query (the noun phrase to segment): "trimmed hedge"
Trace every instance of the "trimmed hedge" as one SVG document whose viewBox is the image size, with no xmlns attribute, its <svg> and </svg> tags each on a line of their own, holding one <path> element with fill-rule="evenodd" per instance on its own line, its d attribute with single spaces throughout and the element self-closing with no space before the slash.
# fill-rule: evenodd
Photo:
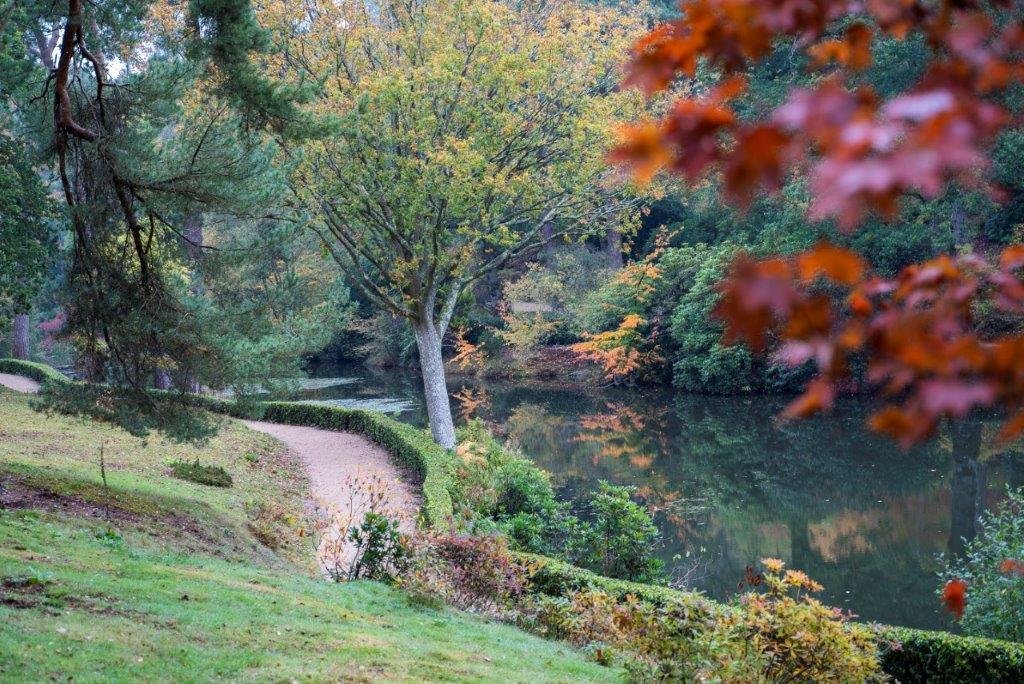
<svg viewBox="0 0 1024 684">
<path fill-rule="evenodd" d="M 363 435 L 384 448 L 417 474 L 421 480 L 424 513 L 430 525 L 437 528 L 447 528 L 453 516 L 453 505 L 449 489 L 451 453 L 435 443 L 427 433 L 379 413 L 362 410 L 287 402 L 271 402 L 264 405 L 263 419 L 273 422 L 304 425 L 334 430 L 355 432 Z"/>
<path fill-rule="evenodd" d="M 262 402 L 242 403 L 195 395 L 193 405 L 230 416 L 359 433 L 385 448 L 422 479 L 423 510 L 429 524 L 436 528 L 448 527 L 453 515 L 453 506 L 449 488 L 452 457 L 450 452 L 435 444 L 427 433 L 376 412 L 291 402 Z M 992 682 L 1024 681 L 1024 644 L 905 628 L 883 626 L 880 631 L 883 670 L 901 682 L 948 681 Z M 697 620 L 728 608 L 700 594 L 604 577 L 552 558 L 530 554 L 516 555 L 536 569 L 531 581 L 536 591 L 553 596 L 564 596 L 581 589 L 598 589 L 620 599 L 630 595 L 656 605 L 676 604 L 685 606 Z M 66 376 L 46 365 L 0 358 L 0 372 L 21 374 L 41 382 L 70 382 Z"/>
<path fill-rule="evenodd" d="M 418 476 L 422 490 L 423 502 L 422 510 L 431 526 L 437 528 L 447 528 L 453 516 L 453 506 L 449 488 L 451 456 L 449 452 L 436 444 L 424 431 L 376 412 L 293 402 L 267 402 L 241 403 L 197 396 L 195 404 L 211 411 L 241 418 L 359 433 L 387 450 Z"/>
<path fill-rule="evenodd" d="M 41 383 L 53 382 L 63 384 L 73 382 L 70 378 L 47 364 L 8 358 L 1 358 L 0 363 L 0 373 L 4 373 L 20 375 Z"/>
<path fill-rule="evenodd" d="M 1019 643 L 897 627 L 883 627 L 882 637 L 897 643 L 896 648 L 883 648 L 882 663 L 884 671 L 901 682 L 1001 682 L 1024 681 L 1024 643 Z"/>
<path fill-rule="evenodd" d="M 879 632 L 879 647 L 883 670 L 900 682 L 998 682 L 1024 681 L 1024 643 L 1011 642 L 900 627 L 882 626 Z M 537 592 L 553 596 L 564 596 L 583 589 L 600 590 L 620 600 L 629 595 L 658 606 L 670 604 L 683 605 L 695 620 L 712 617 L 716 612 L 729 609 L 725 605 L 706 598 L 702 594 L 608 578 L 551 558 L 529 554 L 517 554 L 524 562 L 537 568 L 530 581 Z"/>
<path fill-rule="evenodd" d="M 667 587 L 640 583 L 603 576 L 556 559 L 540 555 L 516 552 L 515 556 L 525 565 L 533 569 L 530 580 L 533 592 L 553 596 L 567 596 L 580 590 L 599 590 L 620 601 L 632 596 L 654 606 L 684 605 L 697 616 L 709 617 L 727 608 L 722 604 L 712 601 L 700 593 L 675 590 Z"/>
<path fill-rule="evenodd" d="M 672 603 L 682 603 L 705 609 L 710 613 L 724 607 L 700 594 L 622 580 L 616 580 L 557 559 L 530 553 L 516 553 L 516 557 L 535 570 L 530 576 L 530 583 L 536 592 L 550 596 L 565 596 L 574 592 L 591 589 L 600 591 L 619 600 L 632 596 L 652 605 L 662 606 Z"/>
</svg>

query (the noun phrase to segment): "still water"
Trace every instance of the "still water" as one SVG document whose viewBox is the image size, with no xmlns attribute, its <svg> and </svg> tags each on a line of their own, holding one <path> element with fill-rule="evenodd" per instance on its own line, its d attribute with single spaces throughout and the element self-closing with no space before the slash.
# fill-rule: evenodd
<svg viewBox="0 0 1024 684">
<path fill-rule="evenodd" d="M 665 540 L 659 552 L 668 565 L 688 574 L 693 587 L 723 599 L 734 593 L 746 567 L 763 557 L 779 557 L 825 585 L 822 599 L 868 620 L 923 628 L 950 629 L 936 597 L 938 554 L 959 552 L 963 539 L 974 536 L 977 516 L 1000 501 L 1007 485 L 1024 486 L 1024 453 L 992 446 L 998 423 L 978 420 L 949 431 L 909 453 L 863 429 L 868 406 L 849 401 L 829 417 L 781 425 L 774 419 L 786 400 L 768 397 L 711 397 L 680 394 L 667 390 L 567 389 L 516 383 L 453 379 L 449 383 L 455 413 L 483 418 L 548 472 L 565 500 L 580 500 L 601 480 L 633 485 L 656 518 Z M 414 371 L 375 371 L 358 366 L 314 368 L 316 378 L 297 398 L 386 411 L 402 420 L 425 426 L 425 415 Z"/>
</svg>

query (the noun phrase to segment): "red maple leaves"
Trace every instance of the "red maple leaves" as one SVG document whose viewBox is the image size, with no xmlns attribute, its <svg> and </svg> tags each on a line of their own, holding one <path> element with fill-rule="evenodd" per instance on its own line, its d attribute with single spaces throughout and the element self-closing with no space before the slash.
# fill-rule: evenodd
<svg viewBox="0 0 1024 684">
<path fill-rule="evenodd" d="M 1000 562 L 999 569 L 1000 572 L 1007 575 L 1014 575 L 1018 577 L 1024 577 L 1024 561 L 1013 559 L 1005 559 Z"/>
<path fill-rule="evenodd" d="M 947 581 L 943 588 L 941 596 L 945 608 L 952 613 L 958 620 L 962 617 L 966 607 L 968 584 L 963 580 L 956 577 Z M 1008 558 L 1002 560 L 998 567 L 998 571 L 1005 575 L 1020 577 L 1024 577 L 1024 561 Z"/>
<path fill-rule="evenodd" d="M 943 192 L 950 181 L 977 186 L 987 165 L 986 147 L 1010 122 L 1009 113 L 994 95 L 1024 79 L 1024 29 L 1017 14 L 993 12 L 993 4 L 966 0 L 686 0 L 677 19 L 661 25 L 635 45 L 627 81 L 651 93 L 667 90 L 678 76 L 693 76 L 699 62 L 721 75 L 721 84 L 703 96 L 678 99 L 661 120 L 625 128 L 613 157 L 644 181 L 663 168 L 692 180 L 719 170 L 727 197 L 744 206 L 759 192 L 777 190 L 794 167 L 809 172 L 813 199 L 809 210 L 813 218 L 835 217 L 842 228 L 854 228 L 870 213 L 894 217 L 900 197 L 911 191 L 931 198 Z M 801 255 L 756 260 L 740 255 L 723 284 L 717 314 L 727 322 L 726 342 L 742 341 L 758 352 L 771 340 L 779 343 L 778 357 L 789 364 L 815 363 L 820 374 L 786 413 L 793 418 L 830 408 L 855 356 L 868 360 L 868 380 L 893 401 L 872 417 L 872 427 L 909 445 L 930 436 L 941 419 L 962 416 L 977 406 L 1006 405 L 1014 413 L 1003 428 L 1004 439 L 1024 433 L 1024 335 L 981 339 L 973 326 L 972 307 L 982 301 L 1011 312 L 1024 313 L 1024 285 L 1018 273 L 1024 262 L 1024 246 L 1006 249 L 997 265 L 975 257 L 941 257 L 907 268 L 894 279 L 876 278 L 857 255 L 830 245 L 821 245 Z M 824 73 L 810 87 L 792 90 L 781 104 L 754 121 L 737 115 L 734 105 L 745 88 L 743 73 L 781 40 L 788 40 Z M 932 53 L 923 78 L 912 90 L 886 101 L 855 76 L 872 63 L 872 41 L 880 33 L 901 39 L 913 31 L 923 35 Z"/>
<path fill-rule="evenodd" d="M 977 187 L 989 163 L 984 150 L 1012 119 L 995 94 L 1024 80 L 1024 31 L 1019 12 L 994 12 L 1014 4 L 1004 0 L 682 0 L 680 18 L 661 25 L 634 46 L 628 81 L 650 94 L 668 90 L 679 76 L 694 76 L 699 62 L 723 77 L 722 85 L 702 97 L 679 98 L 661 120 L 625 127 L 612 158 L 645 182 L 662 168 L 694 180 L 712 171 L 720 171 L 726 196 L 742 207 L 761 191 L 777 191 L 792 169 L 805 169 L 811 179 L 813 219 L 835 218 L 843 229 L 853 229 L 870 213 L 893 218 L 904 193 L 939 196 L 951 181 Z M 815 363 L 820 373 L 785 413 L 794 418 L 830 408 L 855 356 L 867 359 L 867 379 L 892 400 L 871 418 L 873 428 L 909 445 L 930 436 L 942 419 L 961 417 L 977 406 L 1001 405 L 1011 412 L 1000 437 L 1007 440 L 1024 433 L 1024 335 L 1010 334 L 983 340 L 973 325 L 972 310 L 980 302 L 1019 314 L 1024 313 L 1024 245 L 1006 248 L 995 265 L 975 256 L 943 256 L 906 268 L 894 279 L 875 278 L 858 255 L 824 243 L 802 255 L 755 260 L 741 254 L 720 287 L 721 299 L 716 314 L 726 322 L 726 342 L 744 341 L 757 352 L 777 341 L 779 358 L 789 364 Z M 756 120 L 739 118 L 733 106 L 746 87 L 741 75 L 783 39 L 824 73 L 811 87 L 792 91 L 783 103 Z M 901 39 L 914 32 L 922 34 L 932 53 L 923 78 L 913 89 L 886 102 L 854 76 L 872 64 L 872 42 L 879 33 Z M 967 602 L 967 583 L 951 578 L 941 591 L 944 605 L 960 619 Z M 1006 559 L 999 567 L 1004 574 L 1024 575 L 1024 560 Z M 828 33 L 841 23 L 845 26 L 839 36 Z"/>
<path fill-rule="evenodd" d="M 950 579 L 944 586 L 942 593 L 942 601 L 947 610 L 954 614 L 957 619 L 961 618 L 965 610 L 967 598 L 967 583 L 959 579 Z"/>
<path fill-rule="evenodd" d="M 999 404 L 1014 409 L 1016 414 L 1004 425 L 1002 436 L 1006 440 L 1024 432 L 1024 336 L 1011 334 L 985 340 L 974 330 L 972 308 L 981 301 L 1014 313 L 1024 313 L 1024 283 L 1021 279 L 1024 247 L 1007 248 L 997 265 L 973 256 L 941 257 L 905 268 L 894 280 L 874 277 L 857 254 L 825 243 L 811 250 L 790 258 L 777 257 L 758 261 L 740 256 L 719 288 L 722 295 L 716 314 L 726 322 L 726 342 L 744 342 L 755 350 L 763 350 L 769 338 L 778 342 L 777 358 L 793 366 L 813 361 L 820 374 L 785 412 L 788 417 L 802 417 L 831 407 L 839 385 L 850 376 L 850 357 L 861 356 L 868 362 L 867 380 L 896 402 L 877 412 L 870 421 L 873 428 L 909 445 L 930 436 L 942 418 L 963 416 L 975 407 Z"/>
<path fill-rule="evenodd" d="M 1010 120 L 1007 111 L 988 96 L 1024 78 L 1024 30 L 1017 22 L 998 28 L 976 1 L 946 0 L 942 2 L 863 0 L 691 0 L 681 5 L 682 17 L 657 27 L 634 46 L 627 82 L 651 93 L 667 90 L 679 76 L 693 76 L 700 60 L 722 74 L 724 85 L 701 97 L 679 99 L 661 121 L 626 127 L 612 159 L 635 169 L 642 180 L 663 167 L 692 179 L 719 168 L 728 198 L 745 205 L 759 191 L 776 191 L 790 168 L 808 166 L 815 197 L 810 213 L 816 218 L 836 217 L 844 228 L 854 228 L 870 211 L 887 217 L 895 215 L 898 197 L 912 190 L 930 198 L 940 193 L 950 179 L 973 185 L 987 162 L 983 149 Z M 778 38 L 788 38 L 809 55 L 812 65 L 837 67 L 812 88 L 793 91 L 784 103 L 758 121 L 740 121 L 732 106 L 743 90 L 742 73 L 755 61 L 767 55 Z M 901 37 L 914 28 L 925 34 L 935 56 L 921 82 L 911 91 L 886 103 L 868 86 L 851 84 L 851 76 L 871 64 L 871 43 L 876 32 Z M 831 25 L 847 17 L 855 18 L 839 36 L 828 36 Z"/>
</svg>

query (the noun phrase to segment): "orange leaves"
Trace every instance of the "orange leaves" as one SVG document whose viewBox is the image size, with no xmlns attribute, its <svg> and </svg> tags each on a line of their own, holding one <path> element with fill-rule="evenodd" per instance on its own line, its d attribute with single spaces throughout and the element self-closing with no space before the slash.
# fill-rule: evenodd
<svg viewBox="0 0 1024 684">
<path fill-rule="evenodd" d="M 715 64 L 726 68 L 730 73 L 741 70 L 749 60 L 763 57 L 770 50 L 773 37 L 771 29 L 759 21 L 759 9 L 747 0 L 693 0 L 684 6 L 682 18 L 659 25 L 634 45 L 625 85 L 639 86 L 648 94 L 664 90 L 681 74 L 694 76 L 699 58 L 708 56 Z"/>
<path fill-rule="evenodd" d="M 851 286 L 859 282 L 866 271 L 867 266 L 861 257 L 850 251 L 824 242 L 818 244 L 815 248 L 798 256 L 796 260 L 797 268 L 800 278 L 806 281 L 811 281 L 820 276 L 826 277 L 836 283 Z"/>
<path fill-rule="evenodd" d="M 648 367 L 664 361 L 656 350 L 648 350 L 643 330 L 647 325 L 647 321 L 637 314 L 626 314 L 617 329 L 586 336 L 583 342 L 571 345 L 570 349 L 584 360 L 600 364 L 605 378 L 612 382 L 620 382 L 628 380 L 633 376 Z"/>
<path fill-rule="evenodd" d="M 487 360 L 485 352 L 481 345 L 474 344 L 467 339 L 466 334 L 467 332 L 465 328 L 459 328 L 455 334 L 455 354 L 450 361 L 461 370 L 478 370 L 482 369 Z"/>
<path fill-rule="evenodd" d="M 783 417 L 789 419 L 806 417 L 831 408 L 835 398 L 835 388 L 833 384 L 823 378 L 815 378 L 808 386 L 804 393 L 787 407 L 783 413 Z"/>
<path fill-rule="evenodd" d="M 873 60 L 871 49 L 872 31 L 866 24 L 859 22 L 849 26 L 842 38 L 823 41 L 809 48 L 808 52 L 818 66 L 834 62 L 858 71 L 863 70 L 870 66 Z"/>
<path fill-rule="evenodd" d="M 775 191 L 792 168 L 809 168 L 812 194 L 811 217 L 837 219 L 841 228 L 854 229 L 870 214 L 895 217 L 901 197 L 910 191 L 933 198 L 953 181 L 975 186 L 987 164 L 986 147 L 1012 120 L 996 93 L 1024 81 L 1024 24 L 1016 14 L 995 25 L 982 3 L 944 0 L 691 0 L 681 5 L 681 17 L 660 26 L 635 46 L 627 81 L 651 93 L 668 89 L 677 76 L 692 76 L 702 59 L 726 84 L 703 97 L 678 100 L 661 121 L 629 130 L 613 156 L 644 181 L 663 168 L 692 180 L 720 170 L 728 197 L 742 205 L 761 191 Z M 781 359 L 793 365 L 813 361 L 821 375 L 786 413 L 800 417 L 831 406 L 836 385 L 848 375 L 848 358 L 855 353 L 868 359 L 868 380 L 892 398 L 893 404 L 872 417 L 872 427 L 908 445 L 928 437 L 942 419 L 961 416 L 978 406 L 1003 405 L 1016 415 L 1002 430 L 1006 440 L 1024 432 L 1024 334 L 982 340 L 973 329 L 971 307 L 981 298 L 1008 312 L 1024 312 L 1024 246 L 1007 249 L 997 268 L 974 257 L 942 257 L 908 268 L 892 281 L 866 277 L 866 265 L 854 254 L 824 244 L 800 256 L 757 261 L 741 254 L 722 284 L 716 314 L 726 321 L 725 342 L 743 341 L 756 351 L 778 339 Z M 737 78 L 782 38 L 807 53 L 813 66 L 832 70 L 808 88 L 791 92 L 782 104 L 756 122 L 736 116 Z M 855 74 L 870 65 L 874 31 L 901 38 L 918 31 L 932 50 L 929 63 L 915 88 L 885 102 Z M 838 18 L 857 17 L 839 38 L 825 35 Z M 826 297 L 816 282 L 823 279 L 844 298 Z"/>
<path fill-rule="evenodd" d="M 942 600 L 944 605 L 947 610 L 954 614 L 957 619 L 961 618 L 966 607 L 967 591 L 967 584 L 963 580 L 957 579 L 950 579 L 945 585 L 942 592 Z"/>
<path fill-rule="evenodd" d="M 867 379 L 895 402 L 876 413 L 870 420 L 872 428 L 909 446 L 929 437 L 942 419 L 962 417 L 977 407 L 1003 405 L 1016 413 L 1004 426 L 1000 437 L 1008 441 L 1024 432 L 1024 335 L 1008 335 L 983 341 L 972 328 L 971 310 L 980 297 L 991 297 L 995 305 L 1018 311 L 1018 299 L 1006 304 L 1007 292 L 1024 288 L 1017 271 L 1022 258 L 1018 248 L 1009 248 L 996 266 L 969 255 L 955 259 L 945 256 L 905 268 L 893 281 L 873 278 L 860 258 L 846 250 L 825 244 L 791 258 L 770 258 L 758 262 L 744 255 L 736 259 L 720 288 L 722 296 L 716 315 L 726 321 L 726 342 L 741 341 L 760 351 L 771 337 L 779 342 L 778 360 L 794 366 L 813 361 L 820 376 L 809 385 L 804 394 L 786 410 L 785 417 L 803 417 L 831 407 L 836 387 L 849 377 L 848 357 L 855 354 L 868 360 Z M 823 279 L 834 293 L 836 287 L 849 291 L 846 296 L 826 295 L 818 285 Z"/>
<path fill-rule="evenodd" d="M 774 126 L 758 125 L 739 130 L 736 134 L 736 150 L 726 157 L 724 176 L 726 192 L 732 200 L 743 206 L 747 206 L 753 198 L 755 191 L 760 188 L 775 190 L 781 187 L 786 166 L 790 136 Z"/>
<path fill-rule="evenodd" d="M 618 130 L 619 144 L 609 155 L 609 161 L 630 168 L 636 181 L 641 184 L 647 184 L 662 169 L 669 165 L 673 159 L 669 146 L 665 144 L 662 128 L 652 121 L 638 124 L 623 126 Z"/>
<path fill-rule="evenodd" d="M 635 45 L 626 81 L 650 94 L 668 89 L 678 76 L 692 77 L 701 59 L 728 82 L 768 53 L 777 39 L 785 38 L 804 48 L 816 68 L 834 65 L 834 73 L 812 88 L 792 93 L 789 99 L 759 122 L 741 121 L 733 115 L 733 96 L 717 90 L 700 99 L 680 99 L 660 123 L 631 129 L 612 159 L 631 168 L 640 180 L 647 180 L 657 171 L 665 168 L 692 180 L 715 170 L 722 171 L 727 195 L 742 206 L 759 192 L 777 190 L 788 169 L 808 166 L 815 195 L 810 214 L 816 219 L 837 218 L 844 229 L 853 229 L 872 213 L 891 219 L 897 212 L 899 197 L 912 191 L 931 197 L 941 192 L 950 180 L 977 185 L 977 171 L 987 166 L 984 149 L 1010 121 L 1008 111 L 991 94 L 1024 81 L 1024 27 L 1019 20 L 997 28 L 979 5 L 958 0 L 884 2 L 878 0 L 693 0 L 682 4 L 682 17 L 659 26 Z M 901 38 L 914 29 L 924 35 L 935 52 L 918 87 L 884 104 L 870 88 L 854 85 L 851 77 L 871 65 L 873 35 L 878 30 Z M 839 38 L 824 37 L 833 22 L 848 15 L 873 21 L 853 21 Z"/>
<path fill-rule="evenodd" d="M 999 572 L 1003 574 L 1021 576 L 1019 577 L 1024 577 L 1024 561 L 1016 559 L 1003 559 L 999 566 Z"/>
<path fill-rule="evenodd" d="M 711 67 L 728 75 L 743 71 L 751 62 L 767 55 L 779 35 L 798 36 L 813 40 L 819 37 L 829 22 L 845 14 L 856 4 L 850 0 L 807 0 L 800 2 L 773 0 L 690 0 L 681 5 L 682 17 L 658 26 L 634 45 L 626 83 L 642 87 L 648 94 L 666 89 L 679 74 L 694 76 L 698 62 L 702 57 L 709 61 Z"/>
<path fill-rule="evenodd" d="M 720 162 L 722 155 L 720 133 L 734 124 L 735 116 L 724 100 L 733 96 L 742 86 L 740 81 L 734 81 L 718 91 L 717 96 L 705 100 L 679 99 L 662 122 L 657 124 L 645 123 L 620 129 L 620 144 L 610 153 L 610 160 L 630 168 L 639 182 L 646 182 L 662 168 L 669 168 L 693 181 L 699 178 L 710 165 Z M 685 149 L 685 154 L 677 153 Z"/>
</svg>

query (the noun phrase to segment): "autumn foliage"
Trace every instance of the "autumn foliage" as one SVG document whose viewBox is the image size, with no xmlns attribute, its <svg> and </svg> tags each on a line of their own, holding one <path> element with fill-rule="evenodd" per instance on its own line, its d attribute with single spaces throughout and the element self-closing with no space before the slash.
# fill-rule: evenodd
<svg viewBox="0 0 1024 684">
<path fill-rule="evenodd" d="M 967 594 L 967 585 L 963 580 L 957 579 L 951 579 L 945 585 L 942 592 L 942 597 L 943 603 L 947 610 L 953 614 L 958 620 L 963 614 L 966 606 Z"/>
<path fill-rule="evenodd" d="M 869 214 L 893 218 L 905 193 L 936 198 L 954 182 L 967 187 L 985 186 L 988 146 L 1013 120 L 1000 96 L 1024 79 L 1024 26 L 1008 2 L 982 3 L 969 0 L 691 0 L 681 4 L 681 16 L 654 29 L 634 46 L 628 81 L 650 94 L 670 91 L 680 77 L 694 77 L 699 64 L 720 75 L 720 83 L 703 94 L 678 98 L 659 121 L 645 121 L 626 127 L 613 157 L 643 182 L 662 169 L 695 180 L 719 172 L 727 197 L 744 206 L 758 193 L 777 191 L 791 172 L 807 173 L 812 191 L 811 218 L 836 220 L 842 229 L 855 229 Z M 760 260 L 739 256 L 722 286 L 718 313 L 727 323 L 726 337 L 762 351 L 769 340 L 780 344 L 779 358 L 794 365 L 812 361 L 821 373 L 786 413 L 796 418 L 830 407 L 856 356 L 868 360 L 868 379 L 893 401 L 872 417 L 873 428 L 908 445 L 929 437 L 943 418 L 961 417 L 976 406 L 1006 406 L 1013 411 L 1001 434 L 1005 440 L 1024 432 L 1024 336 L 1011 334 L 984 340 L 972 324 L 972 312 L 981 302 L 1018 315 L 1024 305 L 1024 247 L 1010 247 L 995 264 L 976 256 L 943 256 L 909 267 L 891 279 L 878 278 L 856 254 L 823 243 L 804 254 Z M 746 89 L 744 73 L 782 41 L 803 52 L 819 75 L 810 87 L 793 89 L 778 106 L 756 118 L 738 116 L 738 103 Z M 872 62 L 872 42 L 879 34 L 902 40 L 912 34 L 924 36 L 933 56 L 917 86 L 886 101 L 859 77 Z"/>
<path fill-rule="evenodd" d="M 849 374 L 854 355 L 867 360 L 867 380 L 894 401 L 871 416 L 871 427 L 908 445 L 930 436 L 943 418 L 960 418 L 975 407 L 1000 405 L 1013 409 L 1013 415 L 1004 425 L 1001 437 L 1009 440 L 1024 431 L 1024 336 L 1015 333 L 984 340 L 973 324 L 973 308 L 983 302 L 1017 314 L 1024 312 L 1024 284 L 1020 276 L 1024 261 L 1024 247 L 1008 248 L 997 265 L 970 254 L 956 258 L 944 255 L 906 268 L 893 279 L 874 277 L 856 254 L 824 243 L 798 256 L 755 261 L 743 256 L 737 260 L 723 286 L 718 313 L 727 321 L 726 340 L 745 342 L 757 351 L 764 348 L 769 335 L 780 345 L 777 355 L 791 366 L 813 361 L 820 373 L 785 413 L 791 417 L 802 417 L 831 406 L 841 383 Z"/>
<path fill-rule="evenodd" d="M 1020 57 L 1024 44 L 1024 31 L 1016 20 L 999 27 L 979 2 L 968 0 L 691 0 L 681 4 L 681 17 L 658 26 L 634 46 L 628 82 L 651 94 L 669 89 L 679 76 L 695 76 L 699 62 L 722 75 L 721 83 L 703 96 L 678 99 L 660 121 L 641 123 L 625 128 L 614 158 L 646 179 L 662 167 L 695 180 L 714 167 L 720 168 L 728 197 L 745 204 L 760 190 L 778 190 L 788 171 L 798 167 L 808 167 L 814 196 L 811 213 L 816 218 L 836 217 L 844 228 L 854 228 L 869 211 L 893 217 L 899 198 L 909 190 L 936 197 L 951 179 L 974 185 L 986 164 L 985 145 L 1010 122 L 1010 114 L 993 96 L 1024 78 Z M 734 106 L 746 87 L 744 72 L 756 61 L 767 56 L 779 40 L 793 41 L 825 75 L 812 87 L 793 90 L 782 104 L 757 120 L 740 119 Z M 872 63 L 871 42 L 876 32 L 902 39 L 912 32 L 922 32 L 936 55 L 917 87 L 886 102 L 870 86 L 857 82 L 856 75 Z"/>
</svg>

